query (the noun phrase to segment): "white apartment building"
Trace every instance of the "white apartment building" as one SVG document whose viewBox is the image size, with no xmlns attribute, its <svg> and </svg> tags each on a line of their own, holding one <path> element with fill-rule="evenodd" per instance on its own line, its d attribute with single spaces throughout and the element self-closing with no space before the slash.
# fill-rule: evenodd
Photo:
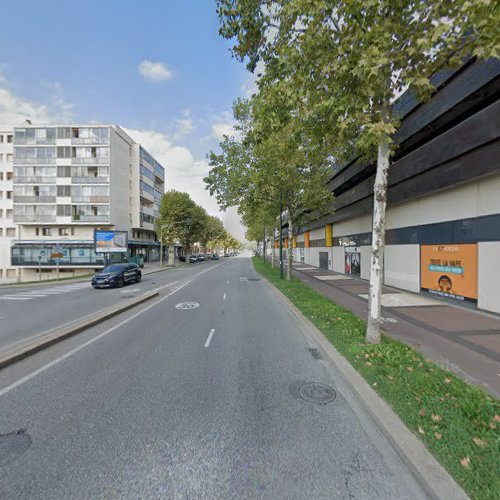
<svg viewBox="0 0 500 500">
<path fill-rule="evenodd" d="M 8 283 L 17 281 L 17 269 L 11 265 L 10 250 L 12 242 L 17 236 L 17 230 L 13 220 L 13 129 L 4 129 L 0 128 L 0 282 Z"/>
<path fill-rule="evenodd" d="M 159 256 L 159 245 L 156 239 L 154 222 L 159 210 L 159 204 L 164 191 L 164 168 L 141 146 L 132 139 L 117 125 L 91 125 L 34 126 L 14 127 L 9 144 L 13 161 L 13 181 L 10 185 L 10 195 L 4 195 L 6 207 L 14 212 L 10 223 L 16 234 L 2 245 L 2 266 L 8 271 L 16 270 L 15 279 L 24 281 L 48 277 L 58 268 L 52 254 L 60 254 L 59 267 L 61 273 L 84 274 L 103 265 L 102 255 L 94 253 L 94 229 L 109 229 L 129 232 L 129 256 L 142 254 L 146 260 L 157 260 Z M 5 246 L 9 246 L 10 255 L 5 259 Z M 2 224 L 9 224 L 3 212 Z M 115 254 L 113 259 L 120 259 L 121 255 Z"/>
</svg>

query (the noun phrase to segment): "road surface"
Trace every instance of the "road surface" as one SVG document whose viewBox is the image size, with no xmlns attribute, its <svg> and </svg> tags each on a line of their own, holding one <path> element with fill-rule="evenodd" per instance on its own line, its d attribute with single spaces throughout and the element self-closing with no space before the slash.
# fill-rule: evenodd
<svg viewBox="0 0 500 500">
<path fill-rule="evenodd" d="M 422 490 L 347 387 L 331 363 L 305 335 L 287 308 L 256 274 L 248 258 L 232 258 L 204 266 L 191 266 L 173 289 L 166 288 L 158 298 L 0 371 L 0 497 L 50 499 L 91 498 L 268 498 L 411 499 L 426 498 Z M 317 398 L 333 401 L 320 405 Z"/>
</svg>

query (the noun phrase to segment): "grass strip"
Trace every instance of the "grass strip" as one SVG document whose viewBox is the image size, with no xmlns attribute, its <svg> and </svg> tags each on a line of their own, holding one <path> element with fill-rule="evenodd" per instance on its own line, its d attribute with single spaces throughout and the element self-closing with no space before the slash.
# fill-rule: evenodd
<svg viewBox="0 0 500 500">
<path fill-rule="evenodd" d="M 414 349 L 385 335 L 379 345 L 372 345 L 364 342 L 365 322 L 345 308 L 334 303 L 296 278 L 289 281 L 279 279 L 279 270 L 255 256 L 253 262 L 256 270 L 287 297 L 326 337 L 390 406 L 400 418 L 425 444 L 427 448 L 473 499 L 500 499 L 500 401 L 492 397 L 480 388 L 467 383 L 453 374 L 426 359 Z"/>
</svg>

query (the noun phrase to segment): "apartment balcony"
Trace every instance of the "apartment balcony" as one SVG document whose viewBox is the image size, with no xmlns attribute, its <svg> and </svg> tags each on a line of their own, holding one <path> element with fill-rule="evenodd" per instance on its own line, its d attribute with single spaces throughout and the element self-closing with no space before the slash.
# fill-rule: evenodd
<svg viewBox="0 0 500 500">
<path fill-rule="evenodd" d="M 76 177 L 72 177 L 72 184 L 109 184 L 110 180 L 109 176 L 104 177 L 90 176 L 80 177 L 74 176 Z"/>
<path fill-rule="evenodd" d="M 141 204 L 140 210 L 142 213 L 153 216 L 155 215 L 155 212 L 153 208 L 150 208 L 146 206 L 142 205 Z"/>
<path fill-rule="evenodd" d="M 31 204 L 35 203 L 56 203 L 56 196 L 20 196 L 14 195 L 14 203 L 27 203 Z"/>
<path fill-rule="evenodd" d="M 149 193 L 146 191 L 141 191 L 140 193 L 140 197 L 149 202 L 154 202 L 154 195 Z"/>
<path fill-rule="evenodd" d="M 110 161 L 110 157 L 79 157 L 77 158 L 71 158 L 71 164 L 74 165 L 109 165 Z"/>
<path fill-rule="evenodd" d="M 55 184 L 57 177 L 53 176 L 49 177 L 45 176 L 16 176 L 14 181 L 18 184 Z"/>
<path fill-rule="evenodd" d="M 75 222 L 79 222 L 100 223 L 104 222 L 109 223 L 109 215 L 73 215 L 72 217 L 72 221 Z"/>
<path fill-rule="evenodd" d="M 40 215 L 36 214 L 26 215 L 18 215 L 14 214 L 13 221 L 14 219 L 14 223 L 56 223 L 56 215 Z"/>
<path fill-rule="evenodd" d="M 84 204 L 93 203 L 109 203 L 111 197 L 107 196 L 72 196 L 71 199 L 72 203 L 86 203 Z"/>
<path fill-rule="evenodd" d="M 13 164 L 16 165 L 56 165 L 56 161 L 57 159 L 55 157 L 51 158 L 23 158 L 16 156 L 14 156 L 13 160 Z"/>
<path fill-rule="evenodd" d="M 110 143 L 110 139 L 108 138 L 71 138 L 71 144 L 74 145 L 109 145 Z"/>
</svg>

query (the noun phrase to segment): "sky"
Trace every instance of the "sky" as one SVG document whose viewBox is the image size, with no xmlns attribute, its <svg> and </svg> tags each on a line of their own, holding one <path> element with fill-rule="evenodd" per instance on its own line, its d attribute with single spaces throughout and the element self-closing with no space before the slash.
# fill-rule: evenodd
<svg viewBox="0 0 500 500">
<path fill-rule="evenodd" d="M 223 134 L 231 134 L 233 123 L 231 109 L 232 103 L 237 97 L 247 96 L 253 87 L 253 79 L 243 64 L 234 59 L 230 52 L 231 43 L 219 37 L 215 0 L 87 0 L 83 1 L 53 0 L 0 0 L 1 23 L 0 38 L 0 125 L 21 125 L 29 118 L 33 124 L 101 122 L 118 124 L 160 161 L 166 169 L 166 188 L 185 191 L 211 214 L 220 216 L 229 231 L 237 238 L 244 239 L 244 230 L 234 209 L 220 214 L 216 202 L 205 189 L 203 179 L 210 171 L 206 156 L 212 150 L 217 150 Z"/>
</svg>

